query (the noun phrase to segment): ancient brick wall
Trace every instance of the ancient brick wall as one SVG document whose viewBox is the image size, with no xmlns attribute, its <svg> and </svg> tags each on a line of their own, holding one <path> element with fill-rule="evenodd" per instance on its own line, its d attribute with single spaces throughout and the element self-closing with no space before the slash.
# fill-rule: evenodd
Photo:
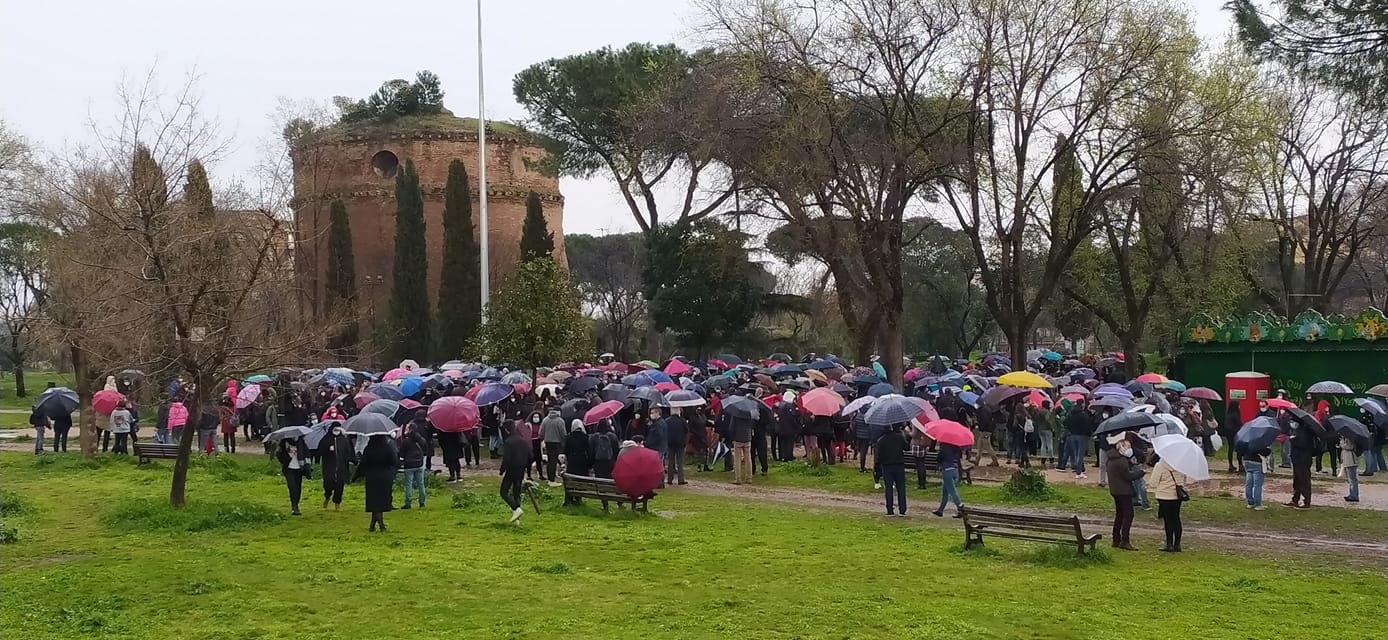
<svg viewBox="0 0 1388 640">
<path fill-rule="evenodd" d="M 428 289 L 436 301 L 442 257 L 442 214 L 448 166 L 454 158 L 464 161 L 472 185 L 474 230 L 480 231 L 480 204 L 478 200 L 477 140 L 475 131 L 408 129 L 397 132 L 369 135 L 340 134 L 318 143 L 297 149 L 294 153 L 299 272 L 306 289 L 313 292 L 315 307 L 322 300 L 327 260 L 328 207 L 333 199 L 342 198 L 347 208 L 351 224 L 358 289 L 365 310 L 374 308 L 377 319 L 385 321 L 393 281 L 395 210 L 393 174 L 378 169 L 389 164 L 389 156 L 379 156 L 384 161 L 373 165 L 373 159 L 383 151 L 394 155 L 402 169 L 406 160 L 413 160 L 424 192 L 428 273 Z M 545 152 L 522 136 L 489 132 L 487 162 L 491 289 L 493 293 L 506 282 L 517 261 L 527 193 L 533 189 L 542 198 L 549 230 L 554 233 L 557 261 L 566 266 L 563 238 L 563 199 L 556 179 L 529 168 L 524 161 L 541 159 Z"/>
</svg>

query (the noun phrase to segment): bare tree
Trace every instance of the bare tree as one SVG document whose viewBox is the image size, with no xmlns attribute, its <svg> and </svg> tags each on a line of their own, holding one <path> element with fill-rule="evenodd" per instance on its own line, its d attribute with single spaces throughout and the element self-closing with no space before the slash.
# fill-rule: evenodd
<svg viewBox="0 0 1388 640">
<path fill-rule="evenodd" d="M 307 318 L 284 314 L 286 292 L 297 296 L 285 222 L 267 206 L 229 211 L 177 196 L 187 167 L 196 160 L 211 164 L 223 147 L 214 125 L 200 115 L 193 77 L 172 94 L 162 94 L 152 71 L 139 86 L 120 90 L 121 116 L 117 127 L 94 127 L 101 143 L 93 149 L 74 152 L 58 160 L 49 183 L 63 204 L 48 221 L 61 237 L 54 250 L 62 251 L 63 264 L 52 285 L 63 297 L 62 323 L 75 352 L 102 366 L 115 366 L 114 358 L 140 357 L 153 372 L 180 373 L 188 381 L 190 421 L 215 413 L 215 388 L 231 375 L 305 360 L 329 332 Z M 184 504 L 188 463 L 196 429 L 184 429 L 170 491 L 171 505 Z M 90 376 L 79 370 L 79 384 Z M 100 281 L 100 290 L 83 284 Z M 99 237 L 94 246 L 84 241 Z"/>
</svg>

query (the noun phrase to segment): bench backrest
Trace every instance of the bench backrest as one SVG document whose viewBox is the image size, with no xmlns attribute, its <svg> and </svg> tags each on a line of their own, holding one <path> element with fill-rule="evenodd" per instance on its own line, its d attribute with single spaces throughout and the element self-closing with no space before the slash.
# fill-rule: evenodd
<svg viewBox="0 0 1388 640">
<path fill-rule="evenodd" d="M 616 492 L 615 482 L 609 479 L 586 476 L 581 476 L 569 474 L 563 474 L 563 484 L 566 489 L 581 490 L 587 490 L 601 492 Z"/>
<path fill-rule="evenodd" d="M 1064 517 L 995 511 L 979 510 L 966 507 L 961 510 L 965 525 L 969 527 L 987 526 L 991 528 L 1042 533 L 1066 534 L 1077 536 L 1081 536 L 1080 523 L 1077 516 Z"/>
</svg>

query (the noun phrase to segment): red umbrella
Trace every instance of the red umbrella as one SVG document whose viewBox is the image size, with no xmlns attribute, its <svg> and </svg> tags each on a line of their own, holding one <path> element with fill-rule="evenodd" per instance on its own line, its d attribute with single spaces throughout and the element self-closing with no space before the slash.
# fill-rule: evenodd
<svg viewBox="0 0 1388 640">
<path fill-rule="evenodd" d="M 1268 407 L 1275 409 L 1294 409 L 1298 407 L 1295 404 L 1287 400 L 1280 398 L 1272 398 L 1267 401 Z"/>
<path fill-rule="evenodd" d="M 1031 405 L 1040 408 L 1044 402 L 1048 402 L 1049 397 L 1039 391 L 1033 390 L 1028 396 L 1028 400 Z"/>
<path fill-rule="evenodd" d="M 812 415 L 819 416 L 831 416 L 837 414 L 845 404 L 844 398 L 836 392 L 827 388 L 819 388 L 806 392 L 801 397 L 801 403 L 805 410 Z"/>
<path fill-rule="evenodd" d="M 103 390 L 95 393 L 92 399 L 92 408 L 99 414 L 103 414 L 108 415 L 114 411 L 118 403 L 125 400 L 125 396 L 115 391 L 107 390 Z"/>
<path fill-rule="evenodd" d="M 1166 382 L 1168 379 L 1163 375 L 1155 373 L 1146 373 L 1136 377 L 1136 382 L 1147 383 L 1157 383 Z"/>
<path fill-rule="evenodd" d="M 658 391 L 665 392 L 678 390 L 682 387 L 672 382 L 658 382 L 654 388 Z"/>
<path fill-rule="evenodd" d="M 512 385 L 515 391 L 515 396 L 523 396 L 530 392 L 532 385 L 531 383 L 517 383 Z"/>
<path fill-rule="evenodd" d="M 446 432 L 461 432 L 475 429 L 480 421 L 480 416 L 478 407 L 472 400 L 457 396 L 448 396 L 437 399 L 429 405 L 427 413 L 428 418 L 438 430 Z"/>
<path fill-rule="evenodd" d="M 973 445 L 975 441 L 972 431 L 967 427 L 957 422 L 949 420 L 934 420 L 924 424 L 924 434 L 940 443 L 964 447 Z"/>
<path fill-rule="evenodd" d="M 1222 397 L 1215 390 L 1204 387 L 1192 387 L 1181 394 L 1187 398 L 1203 399 L 1209 401 L 1221 401 Z"/>
<path fill-rule="evenodd" d="M 643 446 L 635 446 L 621 453 L 613 467 L 612 477 L 619 492 L 635 498 L 649 495 L 658 487 L 664 474 L 664 466 L 658 453 Z"/>
<path fill-rule="evenodd" d="M 379 397 L 373 394 L 365 392 L 360 392 L 355 395 L 353 399 L 357 409 L 361 409 L 372 402 L 380 399 Z"/>
<path fill-rule="evenodd" d="M 609 418 L 616 415 L 623 407 L 623 402 L 615 400 L 610 400 L 599 404 L 586 412 L 583 419 L 584 425 L 592 425 L 596 424 L 601 420 Z"/>
<path fill-rule="evenodd" d="M 731 368 L 728 364 L 721 360 L 715 359 L 706 361 L 710 368 L 716 368 L 719 370 L 727 370 Z"/>
<path fill-rule="evenodd" d="M 401 408 L 407 410 L 411 410 L 416 409 L 422 406 L 419 402 L 409 398 L 406 398 L 399 401 Z"/>
<path fill-rule="evenodd" d="M 667 364 L 664 370 L 666 373 L 672 376 L 677 376 L 689 373 L 691 369 L 686 363 L 677 359 L 673 359 Z"/>
</svg>

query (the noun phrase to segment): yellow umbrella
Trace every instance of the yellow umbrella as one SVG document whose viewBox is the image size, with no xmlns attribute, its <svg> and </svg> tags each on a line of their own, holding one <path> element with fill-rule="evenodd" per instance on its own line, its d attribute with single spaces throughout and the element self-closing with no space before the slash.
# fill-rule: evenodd
<svg viewBox="0 0 1388 640">
<path fill-rule="evenodd" d="M 1044 389 L 1049 389 L 1055 387 L 1050 381 L 1040 375 L 1026 371 L 1018 371 L 1005 374 L 997 379 L 997 384 L 1019 387 L 1024 387 Z"/>
</svg>

